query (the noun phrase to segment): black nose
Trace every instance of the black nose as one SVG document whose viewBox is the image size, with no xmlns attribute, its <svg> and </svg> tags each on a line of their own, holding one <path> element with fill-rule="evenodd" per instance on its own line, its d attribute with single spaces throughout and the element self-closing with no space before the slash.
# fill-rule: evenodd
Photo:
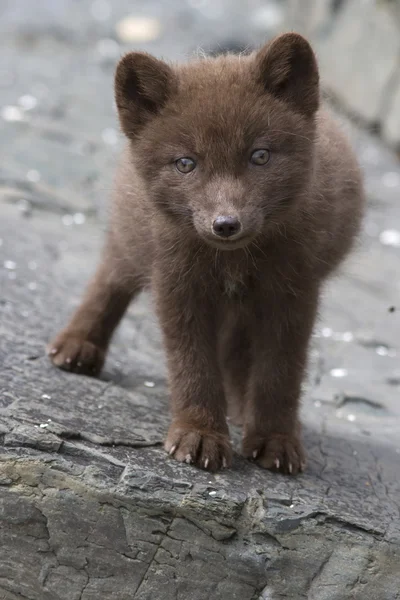
<svg viewBox="0 0 400 600">
<path fill-rule="evenodd" d="M 241 223 L 237 217 L 229 216 L 219 216 L 214 220 L 212 228 L 214 234 L 220 237 L 228 238 L 240 232 L 241 228 Z"/>
</svg>

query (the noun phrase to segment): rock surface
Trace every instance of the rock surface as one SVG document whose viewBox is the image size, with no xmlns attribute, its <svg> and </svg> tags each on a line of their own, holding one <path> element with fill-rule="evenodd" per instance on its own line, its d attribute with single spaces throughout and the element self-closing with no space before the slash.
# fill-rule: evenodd
<svg viewBox="0 0 400 600">
<path fill-rule="evenodd" d="M 120 143 L 112 101 L 112 68 L 122 50 L 114 26 L 129 14 L 145 12 L 132 2 L 41 2 L 34 6 L 27 0 L 2 6 L 0 46 L 5 68 L 2 83 L 0 193 L 0 599 L 4 600 L 129 600 L 270 600 L 307 598 L 313 600 L 398 600 L 400 585 L 400 302 L 399 260 L 400 256 L 400 167 L 393 157 L 374 139 L 344 123 L 364 164 L 369 198 L 369 210 L 360 247 L 327 290 L 312 350 L 310 374 L 303 401 L 304 434 L 309 463 L 306 473 L 294 479 L 268 473 L 236 455 L 232 469 L 212 476 L 166 458 L 161 445 L 168 423 L 168 402 L 160 337 L 147 295 L 131 307 L 114 341 L 104 373 L 98 381 L 54 370 L 44 355 L 45 343 L 69 317 L 95 264 L 102 239 L 105 200 L 112 185 L 112 168 Z M 229 19 L 214 13 L 228 3 L 161 3 L 147 2 L 145 15 L 160 20 L 161 34 L 139 47 L 178 59 L 193 50 L 194 42 L 215 47 L 230 40 L 245 45 L 252 39 L 259 40 L 269 22 L 271 33 L 279 22 L 279 5 L 253 2 L 245 9 L 241 2 L 229 2 Z M 232 430 L 235 448 L 239 448 L 240 432 Z M 237 36 L 247 22 L 249 39 Z M 159 30 L 148 27 L 147 36 Z"/>
<path fill-rule="evenodd" d="M 331 93 L 354 115 L 366 122 L 381 129 L 384 139 L 395 148 L 400 149 L 400 2 L 396 0 L 332 0 L 287 0 L 286 24 L 304 33 L 314 42 L 322 70 L 324 87 Z"/>
</svg>

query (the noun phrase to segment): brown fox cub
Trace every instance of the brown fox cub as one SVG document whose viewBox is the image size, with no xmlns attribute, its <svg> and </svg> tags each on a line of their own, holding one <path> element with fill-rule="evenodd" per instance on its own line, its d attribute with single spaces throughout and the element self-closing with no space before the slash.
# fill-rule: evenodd
<svg viewBox="0 0 400 600">
<path fill-rule="evenodd" d="M 78 373 L 95 374 L 101 370 L 112 334 L 132 299 L 146 285 L 154 294 L 167 357 L 173 419 L 165 443 L 166 451 L 178 460 L 212 470 L 231 465 L 232 452 L 226 418 L 228 413 L 243 424 L 243 454 L 264 467 L 296 475 L 305 465 L 298 413 L 300 392 L 306 366 L 308 346 L 318 308 L 321 285 L 349 251 L 359 229 L 364 200 L 360 172 L 350 148 L 332 119 L 320 108 L 318 67 L 310 44 L 297 33 L 281 35 L 248 57 L 228 55 L 192 61 L 182 66 L 171 66 L 147 54 L 132 52 L 121 59 L 116 71 L 115 92 L 120 121 L 128 140 L 118 171 L 110 227 L 101 261 L 81 305 L 66 327 L 49 346 L 48 352 L 54 364 Z"/>
</svg>

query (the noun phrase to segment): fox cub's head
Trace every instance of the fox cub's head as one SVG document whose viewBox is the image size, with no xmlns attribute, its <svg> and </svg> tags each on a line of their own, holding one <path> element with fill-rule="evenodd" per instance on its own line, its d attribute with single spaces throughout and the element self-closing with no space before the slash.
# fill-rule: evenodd
<svg viewBox="0 0 400 600">
<path fill-rule="evenodd" d="M 167 215 L 188 234 L 200 236 L 210 244 L 228 250 L 243 246 L 281 222 L 300 199 L 312 173 L 315 131 L 315 117 L 319 103 L 319 78 L 315 56 L 308 42 L 298 34 L 289 33 L 279 36 L 256 52 L 247 56 L 228 55 L 197 60 L 181 66 L 173 67 L 145 53 L 128 53 L 118 64 L 115 80 L 116 102 L 123 131 L 130 140 L 135 168 L 143 178 L 156 207 Z"/>
</svg>

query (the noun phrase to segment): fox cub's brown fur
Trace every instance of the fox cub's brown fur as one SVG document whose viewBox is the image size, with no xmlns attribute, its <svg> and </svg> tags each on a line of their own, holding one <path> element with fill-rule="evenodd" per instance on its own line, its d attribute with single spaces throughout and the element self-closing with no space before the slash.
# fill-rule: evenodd
<svg viewBox="0 0 400 600">
<path fill-rule="evenodd" d="M 116 70 L 115 93 L 120 121 L 128 142 L 118 171 L 110 227 L 102 259 L 80 307 L 69 324 L 48 347 L 53 364 L 80 373 L 99 373 L 113 332 L 133 297 L 148 283 L 153 292 L 166 350 L 172 406 L 172 421 L 164 447 L 175 459 L 213 470 L 230 465 L 232 453 L 226 419 L 227 411 L 243 423 L 243 454 L 264 467 L 295 474 L 305 467 L 298 413 L 300 391 L 306 365 L 307 351 L 318 307 L 321 284 L 347 254 L 358 231 L 364 198 L 358 165 L 343 136 L 327 114 L 320 109 L 319 78 L 315 56 L 308 42 L 296 33 L 283 34 L 249 56 L 228 55 L 192 61 L 182 66 L 171 66 L 145 53 L 129 53 L 121 60 Z"/>
</svg>

